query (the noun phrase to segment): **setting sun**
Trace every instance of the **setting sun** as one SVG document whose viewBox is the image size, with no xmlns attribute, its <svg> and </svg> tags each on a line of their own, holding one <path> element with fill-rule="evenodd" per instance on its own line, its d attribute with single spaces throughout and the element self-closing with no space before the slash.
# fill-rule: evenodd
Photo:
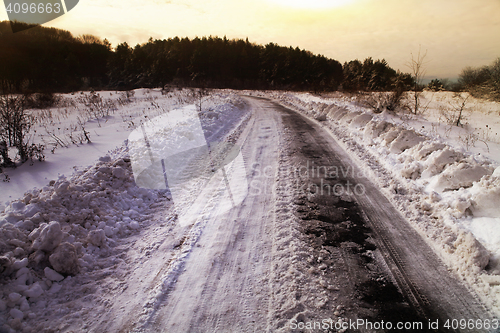
<svg viewBox="0 0 500 333">
<path fill-rule="evenodd" d="M 346 5 L 353 2 L 353 0 L 268 0 L 279 5 L 289 7 L 303 9 L 325 9 L 338 7 Z"/>
</svg>

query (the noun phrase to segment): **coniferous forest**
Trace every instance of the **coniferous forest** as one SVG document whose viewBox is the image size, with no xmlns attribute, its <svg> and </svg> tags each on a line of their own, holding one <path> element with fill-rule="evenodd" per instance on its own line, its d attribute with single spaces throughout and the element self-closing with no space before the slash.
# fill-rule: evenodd
<svg viewBox="0 0 500 333">
<path fill-rule="evenodd" d="M 252 43 L 247 40 L 213 37 L 193 38 L 171 38 L 164 40 L 150 40 L 143 44 L 132 47 L 126 43 L 119 44 L 116 48 L 112 48 L 109 42 L 90 35 L 75 37 L 68 31 L 38 26 L 13 34 L 9 21 L 0 22 L 0 89 L 3 93 L 40 92 L 65 92 L 83 89 L 132 89 L 142 87 L 154 88 L 169 85 L 196 87 L 246 89 L 279 89 L 325 91 L 334 91 L 340 89 L 351 91 L 384 91 L 412 87 L 412 75 L 397 72 L 389 66 L 385 60 L 374 60 L 370 58 L 363 61 L 355 60 L 342 65 L 338 61 L 297 48 L 285 47 L 270 43 L 264 46 Z M 25 23 L 11 23 L 21 25 Z"/>
</svg>

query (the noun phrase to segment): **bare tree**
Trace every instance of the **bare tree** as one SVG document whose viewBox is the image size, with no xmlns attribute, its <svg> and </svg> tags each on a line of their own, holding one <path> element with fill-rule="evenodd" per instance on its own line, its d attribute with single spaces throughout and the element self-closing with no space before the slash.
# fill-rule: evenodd
<svg viewBox="0 0 500 333">
<path fill-rule="evenodd" d="M 209 89 L 205 87 L 203 87 L 196 89 L 197 88 L 192 88 L 191 93 L 193 97 L 197 100 L 196 104 L 197 104 L 198 111 L 201 112 L 202 110 L 202 104 L 203 98 L 210 95 L 210 89 Z"/>
<path fill-rule="evenodd" d="M 6 95 L 0 97 L 0 149 L 4 166 L 13 166 L 14 164 L 8 156 L 8 147 L 16 146 L 17 150 L 22 164 L 35 156 L 40 160 L 44 160 L 43 151 L 43 145 L 37 145 L 30 143 L 30 128 L 34 125 L 36 120 L 34 116 L 27 111 L 26 106 L 26 101 L 24 96 Z"/>
<path fill-rule="evenodd" d="M 421 94 L 422 80 L 426 72 L 425 63 L 424 61 L 427 54 L 427 50 L 422 54 L 420 46 L 419 48 L 418 55 L 415 57 L 413 53 L 411 53 L 411 60 L 406 64 L 411 70 L 414 81 L 413 92 L 413 98 L 412 105 L 410 109 L 414 114 L 418 114 L 420 112 L 421 100 Z"/>
</svg>

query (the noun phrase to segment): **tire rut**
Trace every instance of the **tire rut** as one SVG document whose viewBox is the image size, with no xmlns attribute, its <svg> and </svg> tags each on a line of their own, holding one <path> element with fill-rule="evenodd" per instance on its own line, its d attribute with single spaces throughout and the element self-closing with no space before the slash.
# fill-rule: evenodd
<svg viewBox="0 0 500 333">
<path fill-rule="evenodd" d="M 296 170 L 298 195 L 294 198 L 295 214 L 301 220 L 300 227 L 305 239 L 314 251 L 313 257 L 322 258 L 311 262 L 311 272 L 322 271 L 324 276 L 330 278 L 333 284 L 339 284 L 339 276 L 345 276 L 348 281 L 340 282 L 340 289 L 330 291 L 330 296 L 343 306 L 343 316 L 353 320 L 362 319 L 374 322 L 421 322 L 427 324 L 429 318 L 435 318 L 426 298 L 408 277 L 400 272 L 404 263 L 386 236 L 376 229 L 366 216 L 356 198 L 357 183 L 352 170 L 345 166 L 344 162 L 338 159 L 329 147 L 329 143 L 321 137 L 327 133 L 320 133 L 301 116 L 283 107 L 277 107 L 281 109 L 284 127 L 289 129 L 295 135 L 290 148 L 290 154 Z M 423 329 L 405 330 L 409 332 L 435 332 L 435 330 L 426 330 L 424 325 Z M 390 268 L 392 272 L 387 272 L 386 266 Z"/>
</svg>

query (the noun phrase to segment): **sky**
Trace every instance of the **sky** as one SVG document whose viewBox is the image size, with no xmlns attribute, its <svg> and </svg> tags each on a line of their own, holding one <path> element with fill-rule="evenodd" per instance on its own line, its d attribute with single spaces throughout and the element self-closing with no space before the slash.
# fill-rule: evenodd
<svg viewBox="0 0 500 333">
<path fill-rule="evenodd" d="M 412 55 L 426 54 L 425 61 L 427 77 L 456 78 L 465 66 L 479 67 L 490 64 L 500 56 L 500 0 L 80 0 L 77 6 L 66 14 L 43 25 L 71 31 L 74 35 L 89 34 L 108 39 L 114 46 L 125 41 L 131 45 L 145 43 L 149 38 L 162 39 L 176 36 L 189 38 L 211 36 L 248 39 L 256 44 L 266 44 L 272 42 L 285 46 L 298 47 L 342 62 L 370 57 L 377 59 L 386 59 L 391 67 L 406 72 L 411 72 L 407 65 Z M 0 11 L 0 20 L 7 20 L 7 15 L 3 7 Z"/>
</svg>

